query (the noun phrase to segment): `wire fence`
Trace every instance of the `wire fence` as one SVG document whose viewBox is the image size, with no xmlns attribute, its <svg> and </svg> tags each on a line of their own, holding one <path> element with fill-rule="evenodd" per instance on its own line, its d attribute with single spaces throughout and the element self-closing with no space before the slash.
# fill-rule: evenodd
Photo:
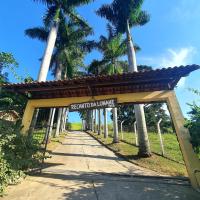
<svg viewBox="0 0 200 200">
<path fill-rule="evenodd" d="M 150 145 L 150 146 L 152 153 L 165 157 L 171 160 L 179 163 L 184 164 L 183 158 L 177 138 L 176 134 L 170 133 L 168 133 L 162 134 L 162 137 L 165 154 L 163 156 L 162 154 L 162 150 L 158 133 L 152 132 L 148 133 L 148 134 Z M 136 135 L 134 132 L 119 132 L 119 137 L 120 141 L 127 143 L 136 147 L 138 143 Z M 109 136 L 112 137 L 113 137 L 113 130 L 109 130 Z"/>
</svg>

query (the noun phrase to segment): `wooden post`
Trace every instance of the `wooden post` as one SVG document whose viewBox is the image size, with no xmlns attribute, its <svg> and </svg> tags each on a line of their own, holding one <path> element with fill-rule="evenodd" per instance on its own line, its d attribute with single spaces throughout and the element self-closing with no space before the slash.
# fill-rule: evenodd
<svg viewBox="0 0 200 200">
<path fill-rule="evenodd" d="M 164 155 L 164 149 L 162 137 L 160 128 L 160 124 L 162 120 L 163 119 L 159 119 L 159 121 L 157 123 L 157 129 L 160 143 L 162 154 L 163 157 Z"/>
<path fill-rule="evenodd" d="M 23 117 L 22 122 L 23 127 L 22 130 L 22 134 L 28 134 L 28 133 L 31 123 L 34 111 L 35 108 L 31 105 L 30 101 L 28 101 L 26 107 Z"/>
<path fill-rule="evenodd" d="M 137 128 L 137 122 L 135 120 L 134 124 L 134 128 L 135 140 L 135 145 L 138 146 L 138 141 Z"/>
<path fill-rule="evenodd" d="M 192 185 L 195 189 L 200 190 L 200 161 L 194 151 L 192 145 L 190 141 L 190 135 L 188 130 L 184 127 L 185 121 L 178 102 L 175 94 L 173 90 L 168 97 L 167 102 L 176 131 L 177 136 L 180 146 L 183 156 L 188 173 L 190 180 Z"/>
</svg>

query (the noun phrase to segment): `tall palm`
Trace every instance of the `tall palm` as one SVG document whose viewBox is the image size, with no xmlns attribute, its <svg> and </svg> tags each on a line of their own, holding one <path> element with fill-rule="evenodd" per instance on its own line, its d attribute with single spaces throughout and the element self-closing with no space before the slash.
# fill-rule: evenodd
<svg viewBox="0 0 200 200">
<path fill-rule="evenodd" d="M 60 71 L 59 79 L 68 78 L 70 78 L 74 76 L 78 70 L 78 68 L 84 66 L 83 61 L 85 54 L 88 50 L 87 46 L 87 42 L 85 38 L 90 34 L 91 34 L 91 29 L 88 27 L 90 26 L 80 27 L 73 23 L 74 24 L 70 23 L 63 28 L 65 29 L 60 30 L 59 39 L 57 44 L 56 42 L 56 48 L 52 59 L 51 66 L 53 73 L 57 76 L 56 72 Z M 59 132 L 62 132 L 63 128 L 62 129 L 64 122 L 65 124 L 66 111 L 68 111 L 64 108 L 65 109 L 59 109 L 57 122 L 56 135 L 57 137 L 59 134 Z"/>
<path fill-rule="evenodd" d="M 121 34 L 115 35 L 112 27 L 108 24 L 107 27 L 108 32 L 108 36 L 107 37 L 102 35 L 100 36 L 99 41 L 93 42 L 93 48 L 95 48 L 102 53 L 103 58 L 100 60 L 93 60 L 88 69 L 88 72 L 96 75 L 101 74 L 107 74 L 122 73 L 123 69 L 123 62 L 120 61 L 119 58 L 126 54 L 126 43 L 123 39 Z"/>
<path fill-rule="evenodd" d="M 94 47 L 102 53 L 103 57 L 101 61 L 95 60 L 93 61 L 89 67 L 88 71 L 91 73 L 98 75 L 99 74 L 110 74 L 121 73 L 123 70 L 122 65 L 123 67 L 123 62 L 119 60 L 119 58 L 126 54 L 126 44 L 124 40 L 123 39 L 121 34 L 115 35 L 112 26 L 108 24 L 107 28 L 108 30 L 108 35 L 107 37 L 103 36 L 100 36 L 100 38 L 98 42 L 94 42 Z M 113 142 L 115 142 L 115 143 L 119 141 L 118 132 L 117 112 L 117 108 L 113 108 L 113 112 L 114 136 Z M 105 109 L 104 110 L 104 135 L 106 138 L 108 134 L 107 131 L 108 131 L 107 124 L 107 113 Z"/>
<path fill-rule="evenodd" d="M 144 1 L 145 0 L 115 0 L 110 4 L 106 4 L 101 7 L 97 12 L 98 15 L 105 18 L 112 23 L 116 30 L 116 33 L 122 33 L 122 34 L 126 33 L 127 39 L 127 49 L 129 65 L 129 72 L 137 71 L 137 67 L 135 51 L 134 49 L 133 42 L 130 31 L 130 27 L 139 26 L 146 24 L 149 20 L 150 18 L 148 14 L 144 11 L 142 11 L 142 5 Z M 143 157 L 147 157 L 151 155 L 149 142 L 144 111 L 143 105 L 135 105 L 135 109 L 136 119 L 138 127 L 139 141 L 139 150 L 138 155 L 142 156 Z"/>
<path fill-rule="evenodd" d="M 40 2 L 46 5 L 48 7 L 47 8 L 43 21 L 45 25 L 45 27 L 50 29 L 48 36 L 46 49 L 43 57 L 38 77 L 38 81 L 45 81 L 46 79 L 49 68 L 50 63 L 56 40 L 58 32 L 59 26 L 60 25 L 67 20 L 72 20 L 77 23 L 82 24 L 84 24 L 84 20 L 76 14 L 75 9 L 75 7 L 91 2 L 93 0 L 74 0 L 76 1 L 68 0 L 69 1 L 63 0 L 33 0 L 36 2 Z"/>
<path fill-rule="evenodd" d="M 56 79 L 57 80 L 70 77 L 70 78 L 75 74 L 78 69 L 78 67 L 83 66 L 83 62 L 84 56 L 90 49 L 88 46 L 88 42 L 86 39 L 87 36 L 92 33 L 92 29 L 85 23 L 81 25 L 77 23 L 71 21 L 61 23 L 58 30 L 58 35 L 55 46 L 50 65 L 50 69 L 51 69 Z M 45 27 L 38 27 L 34 28 L 28 29 L 25 32 L 29 37 L 38 39 L 42 41 L 46 41 L 47 39 L 49 30 Z M 56 136 L 58 136 L 60 131 L 60 127 L 64 127 L 65 120 L 64 119 L 66 114 L 65 109 L 59 109 L 58 115 L 56 132 Z M 51 110 L 49 120 L 48 119 L 50 129 L 46 130 L 51 134 L 53 121 L 55 113 L 55 109 Z"/>
<path fill-rule="evenodd" d="M 60 21 L 62 21 L 67 17 L 74 20 L 75 21 L 81 23 L 79 24 L 84 23 L 81 19 L 81 18 L 76 15 L 75 11 L 75 7 L 85 4 L 89 3 L 93 0 L 67 0 L 69 1 L 63 0 L 32 0 L 36 2 L 41 2 L 47 6 L 47 10 L 44 19 L 44 23 L 46 27 L 51 27 L 48 37 L 47 43 L 43 58 L 41 64 L 40 71 L 38 75 L 38 81 L 46 81 L 50 63 L 56 40 Z M 36 123 L 39 110 L 37 108 L 34 113 L 29 132 L 29 134 L 32 134 Z"/>
</svg>

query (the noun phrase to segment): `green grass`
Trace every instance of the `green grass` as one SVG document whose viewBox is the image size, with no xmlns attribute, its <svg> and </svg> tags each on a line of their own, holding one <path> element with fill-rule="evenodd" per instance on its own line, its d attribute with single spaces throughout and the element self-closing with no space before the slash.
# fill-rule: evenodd
<svg viewBox="0 0 200 200">
<path fill-rule="evenodd" d="M 46 129 L 43 129 L 39 130 L 35 130 L 33 134 L 33 138 L 37 140 L 38 140 L 39 143 L 42 143 L 44 138 Z"/>
<path fill-rule="evenodd" d="M 56 138 L 52 137 L 50 140 L 50 141 L 47 146 L 47 151 L 51 151 L 55 149 L 64 139 L 66 134 L 64 133 L 62 133 L 58 136 L 60 137 L 54 137 Z M 38 140 L 38 141 L 41 145 L 41 147 L 44 147 L 44 144 L 42 144 L 45 134 L 46 129 L 42 129 L 38 130 L 35 130 L 33 134 L 33 138 L 37 140 Z M 53 128 L 52 135 L 54 135 L 55 131 Z"/>
<path fill-rule="evenodd" d="M 168 157 L 169 158 L 178 162 L 184 163 L 183 160 L 182 154 L 180 150 L 179 144 L 177 140 L 177 138 L 175 134 L 162 134 L 163 141 L 165 154 L 164 156 Z M 149 139 L 152 153 L 153 152 L 162 155 L 161 146 L 160 148 L 160 143 L 159 139 L 158 134 L 154 133 L 149 133 Z M 133 133 L 129 133 L 125 132 L 124 135 L 124 141 L 135 145 L 135 136 Z M 121 135 L 120 133 L 120 138 L 122 138 Z M 112 136 L 112 133 L 109 134 Z"/>
<path fill-rule="evenodd" d="M 133 133 L 124 133 L 124 140 L 117 144 L 112 143 L 113 139 L 112 137 L 112 133 L 109 133 L 109 137 L 106 139 L 101 135 L 94 134 L 92 133 L 93 136 L 105 144 L 115 152 L 123 156 L 124 156 L 132 162 L 141 166 L 161 173 L 166 175 L 177 176 L 188 176 L 187 173 L 183 160 L 182 156 L 177 139 L 176 140 L 176 135 L 172 134 L 164 134 L 163 137 L 166 155 L 166 157 L 157 154 L 160 154 L 161 154 L 159 142 L 158 137 L 158 135 L 154 133 L 150 133 L 149 136 L 151 147 L 152 152 L 155 152 L 156 154 L 153 154 L 152 157 L 148 158 L 138 158 L 137 153 L 139 148 L 135 146 L 135 137 Z M 121 139 L 121 135 L 120 133 L 120 137 Z"/>
<path fill-rule="evenodd" d="M 71 123 L 71 130 L 81 130 L 82 128 L 82 124 L 79 122 L 75 123 Z"/>
</svg>

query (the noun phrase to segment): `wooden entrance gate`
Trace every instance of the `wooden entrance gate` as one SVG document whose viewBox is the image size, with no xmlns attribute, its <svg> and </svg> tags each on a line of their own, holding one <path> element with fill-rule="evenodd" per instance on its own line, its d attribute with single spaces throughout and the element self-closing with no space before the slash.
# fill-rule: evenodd
<svg viewBox="0 0 200 200">
<path fill-rule="evenodd" d="M 39 82 L 3 85 L 4 88 L 8 90 L 24 94 L 28 94 L 29 99 L 24 114 L 22 122 L 23 126 L 23 133 L 26 134 L 29 129 L 34 111 L 35 108 L 52 107 L 66 107 L 72 104 L 76 104 L 80 103 L 111 99 L 117 99 L 118 104 L 127 103 L 143 103 L 166 102 L 170 111 L 176 131 L 177 136 L 189 176 L 192 186 L 197 189 L 200 189 L 200 161 L 194 152 L 190 140 L 190 135 L 188 131 L 184 126 L 184 118 L 175 94 L 174 89 L 180 79 L 186 76 L 193 71 L 200 68 L 198 65 L 191 65 L 184 67 L 179 67 L 139 72 L 108 76 L 84 77 L 67 80 L 59 81 Z"/>
</svg>

